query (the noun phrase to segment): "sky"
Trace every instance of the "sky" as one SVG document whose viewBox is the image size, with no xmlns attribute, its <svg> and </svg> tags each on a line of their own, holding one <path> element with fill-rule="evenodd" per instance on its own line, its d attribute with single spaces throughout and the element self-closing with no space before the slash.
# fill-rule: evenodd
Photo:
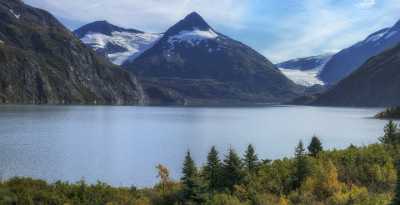
<svg viewBox="0 0 400 205">
<path fill-rule="evenodd" d="M 33 6 L 48 10 L 71 30 L 88 23 L 98 20 L 106 20 L 116 25 L 128 28 L 132 28 L 150 32 L 163 32 L 192 11 L 196 11 L 217 31 L 249 45 L 275 63 L 294 58 L 336 52 L 366 38 L 370 34 L 383 28 L 393 26 L 400 18 L 400 0 L 23 0 Z"/>
</svg>

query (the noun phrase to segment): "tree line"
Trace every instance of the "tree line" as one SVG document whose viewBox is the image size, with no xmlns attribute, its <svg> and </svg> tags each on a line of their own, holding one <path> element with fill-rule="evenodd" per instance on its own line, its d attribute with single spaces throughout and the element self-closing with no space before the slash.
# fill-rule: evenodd
<svg viewBox="0 0 400 205">
<path fill-rule="evenodd" d="M 379 137 L 376 143 L 364 146 L 357 146 L 351 145 L 344 149 L 338 149 L 328 150 L 324 149 L 320 139 L 315 136 L 310 140 L 310 144 L 306 145 L 301 141 L 296 146 L 292 157 L 273 160 L 260 159 L 254 146 L 249 145 L 242 155 L 231 148 L 222 156 L 215 147 L 211 147 L 204 165 L 197 166 L 189 150 L 184 157 L 181 179 L 177 180 L 171 179 L 169 169 L 161 164 L 157 166 L 159 182 L 153 187 L 149 188 L 123 187 L 112 187 L 104 183 L 88 184 L 82 181 L 76 183 L 58 182 L 50 184 L 44 181 L 25 178 L 15 178 L 0 182 L 0 204 L 47 205 L 100 205 L 195 205 L 199 204 L 212 205 L 400 205 L 400 176 L 400 166 L 398 162 L 400 158 L 400 137 L 398 125 L 391 120 L 385 127 L 383 136 Z"/>
</svg>

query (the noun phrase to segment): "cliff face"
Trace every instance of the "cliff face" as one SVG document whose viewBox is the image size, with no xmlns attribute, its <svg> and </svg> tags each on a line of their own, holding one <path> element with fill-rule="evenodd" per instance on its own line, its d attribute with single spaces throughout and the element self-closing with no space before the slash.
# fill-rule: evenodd
<svg viewBox="0 0 400 205">
<path fill-rule="evenodd" d="M 140 85 L 132 74 L 112 65 L 97 55 L 83 44 L 48 12 L 25 5 L 21 0 L 0 0 L 0 103 L 7 103 L 63 104 L 140 104 L 145 103 L 145 96 Z"/>
</svg>

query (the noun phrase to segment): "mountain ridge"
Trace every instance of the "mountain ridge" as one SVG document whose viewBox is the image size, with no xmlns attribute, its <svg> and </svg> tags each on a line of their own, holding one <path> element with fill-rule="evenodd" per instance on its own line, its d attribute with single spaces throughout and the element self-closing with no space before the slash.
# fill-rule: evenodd
<svg viewBox="0 0 400 205">
<path fill-rule="evenodd" d="M 230 98 L 230 100 L 248 101 L 249 102 L 253 100 L 257 103 L 270 102 L 283 102 L 299 95 L 305 89 L 295 84 L 281 73 L 269 60 L 254 50 L 242 43 L 232 39 L 216 31 L 196 13 L 192 13 L 168 29 L 164 36 L 158 41 L 154 45 L 133 61 L 125 63 L 121 66 L 131 71 L 142 78 L 158 78 L 164 86 L 180 90 L 184 96 L 190 95 L 192 99 L 197 97 L 192 94 L 197 92 L 199 96 L 208 96 L 214 100 L 218 100 L 218 96 L 212 89 L 218 90 L 222 99 Z M 208 90 L 212 93 L 209 96 L 204 90 Z"/>
<path fill-rule="evenodd" d="M 319 76 L 322 80 L 328 84 L 336 84 L 361 66 L 369 59 L 374 56 L 379 54 L 384 51 L 393 47 L 400 43 L 400 20 L 391 27 L 382 29 L 373 33 L 368 36 L 363 40 L 349 47 L 342 50 L 333 56 L 331 60 L 328 62 Z"/>
<path fill-rule="evenodd" d="M 83 44 L 55 18 L 47 11 L 29 6 L 20 1 L 0 0 L 0 53 L 0 103 L 35 104 L 143 104 L 147 101 L 142 88 L 135 76 L 110 64 L 106 60 L 96 56 L 94 52 Z"/>
<path fill-rule="evenodd" d="M 385 107 L 398 106 L 400 105 L 400 97 L 399 93 L 400 87 L 400 43 L 396 47 L 389 49 L 378 55 L 371 58 L 357 70 L 334 86 L 333 88 L 319 96 L 311 102 L 312 105 L 335 106 L 365 106 L 372 107 L 381 106 Z"/>
</svg>

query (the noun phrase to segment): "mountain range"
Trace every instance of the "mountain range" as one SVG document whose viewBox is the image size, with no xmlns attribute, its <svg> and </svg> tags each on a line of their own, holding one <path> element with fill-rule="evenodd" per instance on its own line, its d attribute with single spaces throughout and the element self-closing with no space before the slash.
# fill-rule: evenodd
<svg viewBox="0 0 400 205">
<path fill-rule="evenodd" d="M 132 61 L 149 48 L 152 47 L 155 42 L 162 37 L 162 34 L 148 33 L 134 29 L 127 29 L 113 25 L 105 21 L 97 21 L 86 25 L 74 31 L 75 35 L 82 40 L 82 42 L 93 48 L 97 53 L 106 57 L 113 63 L 117 65 L 122 65 L 126 61 Z"/>
<path fill-rule="evenodd" d="M 315 84 L 321 84 L 320 82 L 326 85 L 331 86 L 336 84 L 341 80 L 345 78 L 360 67 L 369 59 L 381 53 L 386 50 L 395 47 L 400 41 L 400 21 L 391 27 L 382 29 L 371 34 L 363 40 L 330 56 L 329 55 L 315 56 L 304 58 L 291 60 L 277 64 L 288 77 L 298 82 L 306 85 Z M 320 67 L 313 72 L 309 69 L 315 65 Z"/>
<path fill-rule="evenodd" d="M 150 33 L 134 29 L 128 29 L 113 25 L 106 21 L 98 21 L 85 25 L 72 33 L 48 12 L 26 5 L 20 0 L 0 0 L 0 103 L 45 104 L 159 104 L 188 105 L 284 103 L 294 99 L 316 105 L 351 106 L 391 106 L 400 104 L 398 94 L 400 78 L 400 22 L 391 27 L 375 32 L 362 41 L 337 53 L 291 60 L 275 65 L 265 57 L 246 45 L 215 30 L 196 11 L 190 14 L 163 33 Z M 296 98 L 303 95 L 307 97 Z"/>
<path fill-rule="evenodd" d="M 221 103 L 266 103 L 283 102 L 300 95 L 305 89 L 289 80 L 283 73 L 267 59 L 259 53 L 242 43 L 220 33 L 213 29 L 198 13 L 193 12 L 171 27 L 164 34 L 158 34 L 159 38 L 149 43 L 146 49 L 141 50 L 141 54 L 126 60 L 122 63 L 122 67 L 136 74 L 145 86 L 145 90 L 149 93 L 173 93 L 183 99 L 186 104 Z M 108 46 L 101 47 L 97 45 L 107 45 L 103 43 L 87 43 L 94 40 L 87 40 L 89 35 L 93 39 L 99 39 L 92 36 L 105 35 L 112 38 L 122 29 L 112 25 L 102 26 L 108 28 L 116 28 L 120 30 L 111 31 L 87 30 L 88 27 L 98 28 L 99 21 L 77 29 L 74 33 L 95 50 L 103 49 Z M 164 90 L 154 90 L 154 85 Z M 109 56 L 114 53 L 105 53 Z"/>
<path fill-rule="evenodd" d="M 320 79 L 328 84 L 335 84 L 349 75 L 358 68 L 366 62 L 370 58 L 377 55 L 386 50 L 392 48 L 397 45 L 400 41 L 400 20 L 392 27 L 383 29 L 374 33 L 370 35 L 365 39 L 348 48 L 342 50 L 333 56 L 328 62 L 320 74 Z"/>
<path fill-rule="evenodd" d="M 53 104 L 142 104 L 146 102 L 146 97 L 141 86 L 133 75 L 109 63 L 104 59 L 98 56 L 89 48 L 85 45 L 51 15 L 46 11 L 28 6 L 20 0 L 0 0 L 0 103 Z"/>
<path fill-rule="evenodd" d="M 397 46 L 382 53 L 370 59 L 358 69 L 349 76 L 341 81 L 331 89 L 316 98 L 310 102 L 314 105 L 337 106 L 396 106 L 400 105 L 400 43 Z"/>
</svg>

